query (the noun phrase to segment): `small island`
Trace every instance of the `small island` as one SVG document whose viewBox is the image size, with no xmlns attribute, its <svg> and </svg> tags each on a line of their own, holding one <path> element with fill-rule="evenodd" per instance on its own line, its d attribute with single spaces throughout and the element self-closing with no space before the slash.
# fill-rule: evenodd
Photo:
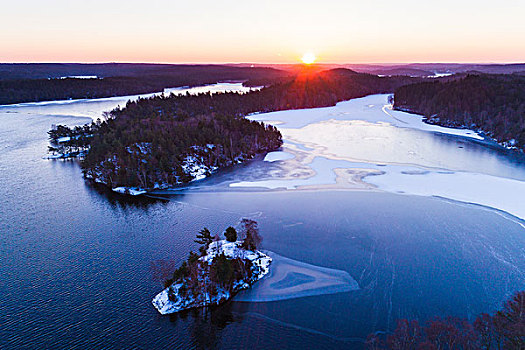
<svg viewBox="0 0 525 350">
<path fill-rule="evenodd" d="M 262 239 L 259 233 L 257 222 L 249 219 L 242 219 L 239 235 L 233 226 L 228 227 L 224 233 L 225 239 L 221 239 L 217 234 L 214 238 L 207 228 L 202 229 L 197 236 L 196 242 L 200 244 L 199 253 L 190 252 L 188 259 L 174 272 L 172 277 L 165 281 L 165 289 L 153 298 L 152 304 L 162 314 L 169 314 L 188 309 L 220 304 L 232 298 L 238 291 L 248 288 L 268 273 L 272 258 L 258 250 Z"/>
</svg>

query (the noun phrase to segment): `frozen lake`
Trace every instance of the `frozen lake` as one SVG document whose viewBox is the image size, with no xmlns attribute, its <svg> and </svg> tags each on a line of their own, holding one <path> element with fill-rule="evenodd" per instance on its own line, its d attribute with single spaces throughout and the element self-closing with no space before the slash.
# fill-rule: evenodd
<svg viewBox="0 0 525 350">
<path fill-rule="evenodd" d="M 332 108 L 255 115 L 251 118 L 274 120 L 286 139 L 282 150 L 218 173 L 183 190 L 167 192 L 165 200 L 125 197 L 83 181 L 77 162 L 42 160 L 48 144 L 46 131 L 54 124 L 78 125 L 96 119 L 101 112 L 125 104 L 126 98 L 0 106 L 0 296 L 0 349 L 39 348 L 185 348 L 303 349 L 306 342 L 313 348 L 359 348 L 369 332 L 393 330 L 397 318 L 417 318 L 422 321 L 442 314 L 473 318 L 479 313 L 497 310 L 503 301 L 525 285 L 525 232 L 521 202 L 525 174 L 524 159 L 504 150 L 487 146 L 473 132 L 432 127 L 422 123 L 420 117 L 388 109 L 387 95 L 376 95 L 341 103 Z M 260 225 L 264 248 L 280 256 L 272 279 L 263 280 L 258 288 L 221 307 L 161 317 L 150 303 L 162 287 L 150 267 L 165 259 L 179 265 L 197 245 L 192 240 L 204 225 L 216 234 L 245 217 L 255 219 Z M 241 89 L 238 83 L 209 89 Z"/>
<path fill-rule="evenodd" d="M 393 111 L 388 101 L 388 95 L 374 95 L 339 103 L 333 107 L 277 112 L 253 115 L 251 119 L 274 122 L 283 134 L 285 144 L 282 151 L 267 154 L 265 161 L 273 161 L 277 156 L 284 171 L 261 180 L 233 182 L 230 187 L 252 187 L 296 189 L 328 188 L 371 188 L 396 193 L 441 197 L 485 206 L 505 211 L 520 218 L 525 219 L 525 206 L 522 200 L 525 196 L 525 169 L 522 157 L 517 159 L 504 150 L 495 150 L 473 142 L 483 140 L 481 136 L 469 130 L 452 129 L 425 124 L 420 116 L 400 111 Z M 302 174 L 298 174 L 297 169 L 301 169 Z"/>
</svg>

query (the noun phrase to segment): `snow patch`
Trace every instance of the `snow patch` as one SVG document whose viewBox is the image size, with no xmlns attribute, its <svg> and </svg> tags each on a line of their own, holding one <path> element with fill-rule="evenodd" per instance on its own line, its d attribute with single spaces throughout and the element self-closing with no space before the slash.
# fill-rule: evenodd
<svg viewBox="0 0 525 350">
<path fill-rule="evenodd" d="M 266 155 L 263 161 L 272 162 L 284 160 L 288 160 L 296 157 L 292 154 L 287 152 L 279 151 L 274 151 L 276 152 L 271 152 Z"/>
<path fill-rule="evenodd" d="M 139 188 L 123 187 L 116 187 L 111 190 L 117 193 L 130 195 L 135 196 L 145 194 L 147 193 L 147 191 Z"/>
</svg>

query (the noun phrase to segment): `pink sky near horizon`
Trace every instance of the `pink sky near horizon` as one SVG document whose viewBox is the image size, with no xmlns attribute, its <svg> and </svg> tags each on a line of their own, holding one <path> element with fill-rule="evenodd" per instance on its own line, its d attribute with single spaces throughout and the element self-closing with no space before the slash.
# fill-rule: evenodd
<svg viewBox="0 0 525 350">
<path fill-rule="evenodd" d="M 304 52 L 311 51 L 315 53 L 320 63 L 448 62 L 469 63 L 502 63 L 525 62 L 525 21 L 521 18 L 525 11 L 525 1 L 502 0 L 497 3 L 481 0 L 443 0 L 439 2 L 425 2 L 413 0 L 391 1 L 378 0 L 354 1 L 245 0 L 241 2 L 201 0 L 200 2 L 156 0 L 145 2 L 136 0 L 46 1 L 28 0 L 24 2 L 10 2 L 3 5 L 0 15 L 0 62 L 140 62 L 175 63 L 297 63 Z"/>
</svg>

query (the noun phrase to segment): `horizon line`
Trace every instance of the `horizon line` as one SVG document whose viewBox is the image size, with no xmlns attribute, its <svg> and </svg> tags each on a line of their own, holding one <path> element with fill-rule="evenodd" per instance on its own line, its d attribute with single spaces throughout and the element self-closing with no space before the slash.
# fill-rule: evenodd
<svg viewBox="0 0 525 350">
<path fill-rule="evenodd" d="M 180 65 L 304 65 L 300 62 L 277 63 L 263 62 L 265 63 L 257 62 L 163 62 L 141 61 L 96 61 L 92 62 L 70 61 L 12 61 L 10 62 L 0 62 L 0 64 L 87 64 L 135 64 Z M 508 65 L 525 64 L 525 61 L 489 61 L 475 62 L 435 61 L 409 61 L 407 62 L 349 62 L 345 63 L 325 62 L 316 62 L 311 65 L 395 65 L 428 64 L 437 64 L 480 65 Z"/>
</svg>

